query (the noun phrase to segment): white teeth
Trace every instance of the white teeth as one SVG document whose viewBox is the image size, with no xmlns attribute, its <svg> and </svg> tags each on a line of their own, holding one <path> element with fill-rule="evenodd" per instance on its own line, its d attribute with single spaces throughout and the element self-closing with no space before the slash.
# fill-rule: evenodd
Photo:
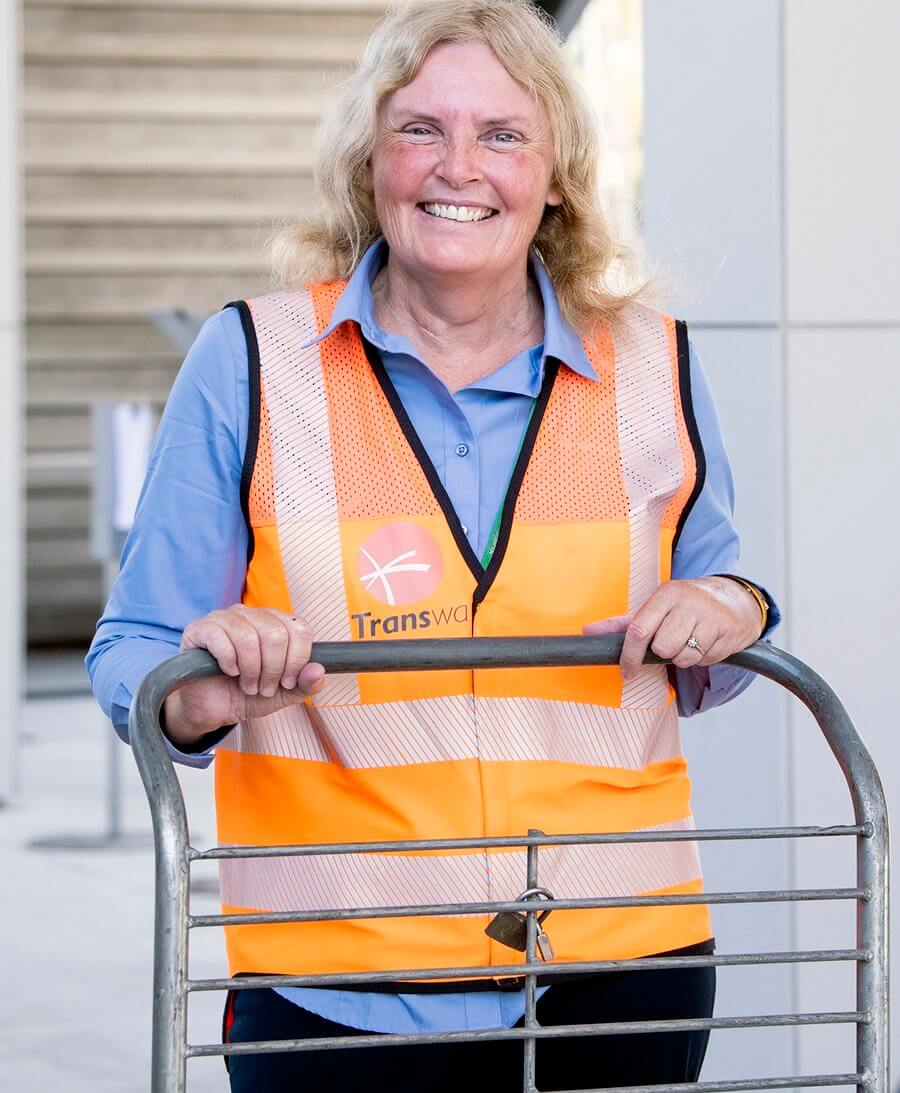
<svg viewBox="0 0 900 1093">
<path fill-rule="evenodd" d="M 426 212 L 434 216 L 464 222 L 480 221 L 492 215 L 492 209 L 428 203 L 423 206 Z"/>
</svg>

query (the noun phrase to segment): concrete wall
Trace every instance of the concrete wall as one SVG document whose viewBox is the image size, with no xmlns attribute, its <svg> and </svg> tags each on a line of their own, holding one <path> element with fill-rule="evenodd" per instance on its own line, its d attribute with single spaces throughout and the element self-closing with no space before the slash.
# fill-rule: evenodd
<svg viewBox="0 0 900 1093">
<path fill-rule="evenodd" d="M 22 676 L 21 637 L 21 511 L 19 467 L 20 419 L 21 300 L 19 190 L 19 20 L 18 4 L 0 4 L 0 511 L 5 516 L 0 525 L 0 601 L 4 605 L 0 620 L 0 804 L 8 800 L 14 787 L 19 714 L 19 693 Z"/>
<path fill-rule="evenodd" d="M 894 542 L 900 523 L 894 500 L 900 464 L 897 405 L 900 394 L 900 284 L 896 255 L 900 235 L 900 147 L 895 137 L 900 75 L 891 55 L 900 36 L 900 9 L 888 0 L 753 0 L 645 0 L 645 140 L 644 225 L 649 249 L 678 281 L 669 306 L 688 320 L 718 400 L 737 478 L 739 520 L 748 568 L 773 590 L 787 617 L 776 640 L 820 671 L 837 689 L 875 756 L 892 802 L 900 793 L 892 682 L 896 673 L 893 624 L 900 593 Z M 733 708 L 684 726 L 697 788 L 699 823 L 842 823 L 850 818 L 849 799 L 833 759 L 801 707 L 760 682 Z M 831 1028 L 803 1031 L 723 1032 L 714 1037 L 704 1077 L 844 1071 L 853 1065 L 853 1029 Z M 852 883 L 852 847 L 825 840 L 803 845 L 768 844 L 705 855 L 710 887 L 745 886 L 760 877 L 768 886 Z M 720 1013 L 851 1008 L 853 968 L 830 966 L 816 969 L 720 972 Z M 837 904 L 718 914 L 720 951 L 853 945 L 853 909 Z"/>
</svg>

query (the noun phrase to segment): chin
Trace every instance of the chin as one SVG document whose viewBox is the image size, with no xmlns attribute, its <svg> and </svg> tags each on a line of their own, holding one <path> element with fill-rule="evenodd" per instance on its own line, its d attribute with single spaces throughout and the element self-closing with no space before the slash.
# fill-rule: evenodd
<svg viewBox="0 0 900 1093">
<path fill-rule="evenodd" d="M 483 271 L 489 264 L 488 255 L 473 254 L 470 249 L 454 248 L 443 250 L 432 247 L 423 250 L 417 257 L 417 263 L 423 270 L 437 274 L 465 274 L 472 275 Z"/>
</svg>

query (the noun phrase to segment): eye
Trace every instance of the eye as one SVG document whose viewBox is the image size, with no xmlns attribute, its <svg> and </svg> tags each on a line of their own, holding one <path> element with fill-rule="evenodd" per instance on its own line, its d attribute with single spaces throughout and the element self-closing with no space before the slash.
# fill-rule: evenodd
<svg viewBox="0 0 900 1093">
<path fill-rule="evenodd" d="M 510 147 L 521 143 L 522 139 L 521 135 L 512 131 L 501 130 L 491 133 L 488 137 L 489 141 L 499 146 Z"/>
<path fill-rule="evenodd" d="M 430 137 L 436 134 L 434 127 L 424 123 L 411 123 L 402 130 L 403 134 L 418 137 Z"/>
</svg>

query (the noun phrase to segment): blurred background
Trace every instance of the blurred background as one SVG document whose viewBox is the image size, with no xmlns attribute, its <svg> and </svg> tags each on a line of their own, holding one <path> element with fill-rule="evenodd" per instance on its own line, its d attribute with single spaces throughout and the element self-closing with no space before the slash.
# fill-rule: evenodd
<svg viewBox="0 0 900 1093">
<path fill-rule="evenodd" d="M 88 697 L 81 662 L 114 570 L 154 420 L 199 322 L 228 301 L 268 290 L 263 241 L 273 226 L 311 207 L 311 141 L 331 86 L 351 69 L 384 5 L 380 0 L 5 0 L 0 6 L 0 467 L 0 596 L 0 872 L 7 880 L 1 931 L 5 988 L 0 995 L 0 1088 L 133 1092 L 146 1089 L 151 995 L 152 860 L 146 805 L 130 759 Z M 716 395 L 734 468 L 746 570 L 777 597 L 786 619 L 774 640 L 811 664 L 837 689 L 873 754 L 892 802 L 900 797 L 894 625 L 900 601 L 897 561 L 900 374 L 900 149 L 898 143 L 900 4 L 881 0 L 547 0 L 599 117 L 605 141 L 601 178 L 607 208 L 621 235 L 669 286 L 666 309 L 687 320 Z M 695 783 L 698 826 L 848 823 L 853 817 L 843 779 L 810 717 L 781 690 L 760 680 L 739 702 L 683 725 Z M 713 1036 L 703 1079 L 853 1070 L 852 1029 L 722 1031 Z M 823 841 L 711 847 L 704 860 L 710 889 L 852 885 L 852 846 Z M 720 909 L 715 925 L 721 952 L 854 946 L 852 909 L 838 903 Z M 718 1014 L 854 1008 L 852 967 L 729 969 L 720 972 Z M 187 771 L 183 778 L 197 845 L 214 842 L 209 774 Z M 204 995 L 192 1015 L 192 1041 L 217 1039 L 220 999 Z M 194 974 L 219 975 L 224 967 L 219 939 L 203 936 L 192 951 Z M 192 1090 L 226 1090 L 221 1060 L 192 1063 Z M 217 884 L 210 874 L 194 896 L 212 910 Z"/>
</svg>

